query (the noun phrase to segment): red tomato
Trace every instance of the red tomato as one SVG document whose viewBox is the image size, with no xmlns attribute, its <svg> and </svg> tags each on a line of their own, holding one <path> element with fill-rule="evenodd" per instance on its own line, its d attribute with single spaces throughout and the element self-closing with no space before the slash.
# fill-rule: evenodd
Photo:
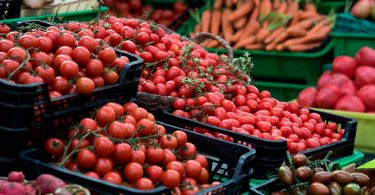
<svg viewBox="0 0 375 195">
<path fill-rule="evenodd" d="M 104 49 L 100 51 L 99 51 L 98 55 L 99 59 L 104 63 L 102 64 L 111 64 L 115 61 L 116 57 L 116 55 L 115 51 L 111 48 L 106 48 Z"/>
<path fill-rule="evenodd" d="M 59 35 L 58 41 L 58 45 L 61 46 L 65 46 L 74 47 L 75 45 L 76 40 L 74 36 L 70 33 L 63 33 L 60 37 Z"/>
<path fill-rule="evenodd" d="M 121 183 L 122 185 L 122 180 L 121 176 L 118 172 L 110 171 L 112 172 L 108 172 L 104 175 L 103 180 L 107 182 L 120 185 Z"/>
<path fill-rule="evenodd" d="M 33 48 L 38 48 L 38 41 L 36 37 L 29 34 L 25 34 L 21 36 L 18 41 L 19 45 L 26 49 Z"/>
<path fill-rule="evenodd" d="M 116 72 L 112 70 L 108 69 L 106 69 L 104 73 L 104 78 L 106 83 L 111 85 L 117 83 L 119 78 L 119 74 Z"/>
<path fill-rule="evenodd" d="M 51 89 L 54 91 L 56 91 L 62 94 L 67 94 L 69 91 L 71 86 L 66 78 L 58 76 L 53 80 L 53 81 L 51 85 Z"/>
<path fill-rule="evenodd" d="M 146 173 L 151 181 L 154 183 L 159 183 L 162 179 L 164 171 L 163 170 L 160 166 L 156 165 L 152 165 L 146 168 Z"/>
<path fill-rule="evenodd" d="M 176 161 L 177 159 L 174 153 L 169 149 L 164 149 L 164 158 L 161 162 L 160 165 L 166 166 L 169 163 L 173 161 Z"/>
<path fill-rule="evenodd" d="M 180 156 L 183 158 L 187 158 L 192 156 L 195 155 L 197 150 L 196 149 L 195 145 L 191 143 L 187 142 L 185 146 L 187 147 L 181 149 L 180 152 Z"/>
<path fill-rule="evenodd" d="M 177 139 L 177 146 L 180 147 L 185 146 L 187 143 L 187 136 L 185 132 L 179 130 L 174 132 L 173 132 L 172 136 L 173 134 Z"/>
<path fill-rule="evenodd" d="M 202 170 L 202 166 L 201 165 L 198 161 L 194 160 L 188 160 L 185 164 L 186 176 L 188 177 L 195 178 L 199 178 L 200 175 Z"/>
<path fill-rule="evenodd" d="M 107 173 L 112 171 L 113 169 L 113 165 L 112 161 L 108 158 L 98 158 L 96 162 L 95 167 L 94 169 L 97 174 L 98 172 L 98 175 L 103 176 Z"/>
<path fill-rule="evenodd" d="M 131 53 L 135 53 L 137 49 L 136 45 L 131 41 L 129 40 L 125 41 L 124 40 L 121 44 L 122 51 L 123 50 L 127 51 Z"/>
<path fill-rule="evenodd" d="M 140 164 L 144 164 L 145 162 L 146 156 L 144 151 L 138 150 L 137 151 L 133 151 L 133 154 L 131 159 L 130 162 L 136 162 Z"/>
<path fill-rule="evenodd" d="M 124 164 L 130 160 L 133 155 L 133 151 L 130 145 L 126 143 L 119 143 L 114 146 L 113 158 L 114 158 L 116 163 L 120 165 Z"/>
<path fill-rule="evenodd" d="M 152 181 L 150 179 L 146 178 L 140 178 L 136 181 L 135 186 L 136 188 L 140 190 L 149 190 L 154 189 L 154 185 Z"/>
<path fill-rule="evenodd" d="M 198 155 L 193 159 L 199 162 L 203 168 L 207 168 L 208 166 L 208 161 L 206 157 L 200 154 Z"/>
<path fill-rule="evenodd" d="M 94 167 L 96 163 L 96 157 L 90 150 L 86 149 L 83 149 L 79 151 L 77 155 L 77 164 L 79 167 L 79 168 L 84 170 L 86 169 L 90 169 Z"/>
<path fill-rule="evenodd" d="M 138 108 L 137 104 L 136 104 L 133 102 L 127 102 L 129 103 L 125 103 L 123 106 L 125 112 L 130 113 L 137 108 Z M 143 109 L 143 110 L 147 112 L 147 111 Z M 144 116 L 144 114 L 141 115 Z"/>
<path fill-rule="evenodd" d="M 146 157 L 147 161 L 151 164 L 156 164 L 162 161 L 164 157 L 164 151 L 160 148 L 149 147 L 146 152 Z"/>
<path fill-rule="evenodd" d="M 44 149 L 47 153 L 52 156 L 56 156 L 58 157 L 62 155 L 63 154 L 65 145 L 63 141 L 59 139 L 55 138 L 50 138 L 46 141 Z"/>
<path fill-rule="evenodd" d="M 137 123 L 137 127 L 139 130 L 138 135 L 141 136 L 146 136 L 151 135 L 154 131 L 155 126 L 156 126 L 155 122 L 151 121 L 147 119 L 142 119 Z"/>
<path fill-rule="evenodd" d="M 28 55 L 27 54 L 25 50 L 23 48 L 19 47 L 14 47 L 8 50 L 8 57 L 9 59 L 13 59 L 18 62 L 21 63 L 25 60 L 26 60 Z"/>
<path fill-rule="evenodd" d="M 111 156 L 114 151 L 114 145 L 112 141 L 108 138 L 104 136 L 100 136 L 96 138 L 95 139 L 94 147 L 95 149 L 95 153 L 100 157 L 107 157 Z"/>
<path fill-rule="evenodd" d="M 88 74 L 92 77 L 97 77 L 102 75 L 104 71 L 104 67 L 101 61 L 99 60 L 94 59 L 90 59 L 86 65 L 85 66 Z"/>
<path fill-rule="evenodd" d="M 160 137 L 159 142 L 162 148 L 176 149 L 178 144 L 177 143 L 177 138 L 175 136 L 171 135 L 162 135 L 164 136 Z"/>
<path fill-rule="evenodd" d="M 90 95 L 94 89 L 95 87 L 94 81 L 92 79 L 85 77 L 80 77 L 76 82 L 76 88 L 79 93 L 85 95 Z M 62 66 L 60 67 L 63 67 L 63 63 Z"/>
<path fill-rule="evenodd" d="M 181 181 L 180 175 L 177 171 L 173 170 L 168 170 L 163 173 L 162 181 L 163 185 L 164 185 L 170 189 L 172 189 L 176 187 L 180 184 L 180 179 Z"/>
<path fill-rule="evenodd" d="M 124 174 L 126 179 L 131 182 L 134 182 L 141 178 L 142 178 L 143 174 L 143 169 L 141 164 L 134 162 L 130 162 L 124 167 L 123 174 Z"/>
<path fill-rule="evenodd" d="M 112 108 L 108 107 L 101 107 L 96 114 L 96 121 L 97 121 L 99 125 L 105 125 L 114 121 L 115 121 L 116 117 L 116 113 L 115 112 Z"/>
<path fill-rule="evenodd" d="M 86 172 L 85 175 L 96 179 L 100 179 L 100 177 L 96 172 L 90 171 L 91 172 Z"/>
</svg>

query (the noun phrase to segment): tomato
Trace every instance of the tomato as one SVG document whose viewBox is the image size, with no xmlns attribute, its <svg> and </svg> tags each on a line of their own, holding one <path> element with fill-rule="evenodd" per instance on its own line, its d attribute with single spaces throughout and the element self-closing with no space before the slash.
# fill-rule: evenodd
<svg viewBox="0 0 375 195">
<path fill-rule="evenodd" d="M 72 59 L 69 55 L 63 54 L 59 54 L 61 55 L 57 55 L 53 60 L 52 63 L 55 70 L 59 71 L 60 69 L 61 64 L 66 61 L 71 61 Z"/>
<path fill-rule="evenodd" d="M 122 42 L 122 38 L 121 35 L 118 34 L 118 33 L 114 33 L 110 35 L 109 38 L 109 44 L 114 47 L 116 47 Z"/>
<path fill-rule="evenodd" d="M 156 165 L 152 165 L 146 168 L 146 173 L 151 181 L 154 183 L 159 183 L 162 179 L 164 171 L 163 170 L 160 166 Z"/>
<path fill-rule="evenodd" d="M 140 178 L 136 181 L 135 186 L 136 188 L 140 190 L 149 190 L 154 189 L 154 185 L 152 181 L 150 179 L 146 178 Z"/>
<path fill-rule="evenodd" d="M 116 116 L 123 116 L 125 112 L 124 109 L 120 104 L 112 102 L 110 102 L 104 105 L 107 106 L 111 108 L 115 111 Z"/>
<path fill-rule="evenodd" d="M 118 121 L 114 121 L 109 125 L 107 130 L 110 136 L 114 138 L 123 139 L 127 137 L 128 137 L 125 124 L 121 122 Z"/>
<path fill-rule="evenodd" d="M 288 151 L 293 154 L 297 153 L 298 151 L 298 143 L 290 142 L 288 142 L 287 147 L 288 147 Z"/>
<path fill-rule="evenodd" d="M 119 78 L 119 74 L 116 72 L 110 69 L 106 69 L 104 73 L 104 78 L 106 83 L 111 85 L 117 83 Z"/>
<path fill-rule="evenodd" d="M 320 143 L 318 139 L 310 138 L 311 139 L 307 139 L 306 144 L 306 148 L 312 148 L 319 147 L 320 145 Z"/>
<path fill-rule="evenodd" d="M 151 164 L 156 164 L 162 161 L 164 157 L 164 151 L 160 148 L 149 147 L 146 152 L 146 157 L 147 161 Z"/>
<path fill-rule="evenodd" d="M 1 41 L 0 39 L 0 51 L 3 52 L 7 52 L 12 48 L 14 47 L 14 42 L 11 41 L 6 39 L 2 39 Z"/>
<path fill-rule="evenodd" d="M 208 166 L 208 162 L 207 158 L 203 155 L 200 154 L 198 155 L 193 159 L 199 162 L 203 168 L 207 168 Z"/>
<path fill-rule="evenodd" d="M 99 50 L 98 56 L 101 61 L 105 64 L 111 64 L 115 61 L 116 57 L 116 55 L 115 51 L 111 48 L 106 48 L 104 49 L 100 51 Z"/>
<path fill-rule="evenodd" d="M 63 33 L 60 37 L 59 35 L 58 41 L 58 45 L 61 46 L 65 46 L 74 47 L 75 45 L 76 40 L 74 36 L 70 33 Z"/>
<path fill-rule="evenodd" d="M 55 73 L 54 69 L 48 66 L 38 66 L 35 70 L 36 74 L 41 77 L 45 83 L 49 84 L 52 83 L 55 78 Z"/>
<path fill-rule="evenodd" d="M 91 172 L 86 172 L 85 175 L 89 177 L 95 178 L 96 179 L 100 179 L 100 176 L 95 172 L 89 171 Z"/>
<path fill-rule="evenodd" d="M 76 88 L 79 93 L 84 95 L 88 95 L 91 94 L 95 87 L 94 81 L 92 79 L 85 77 L 80 77 L 76 82 Z"/>
<path fill-rule="evenodd" d="M 204 184 L 208 182 L 209 177 L 209 173 L 206 168 L 202 168 L 201 174 L 200 175 L 197 179 L 197 182 L 200 184 Z"/>
<path fill-rule="evenodd" d="M 21 63 L 25 60 L 26 60 L 28 55 L 27 54 L 25 50 L 23 48 L 19 47 L 14 47 L 10 49 L 9 49 L 7 53 L 8 53 L 8 57 L 9 59 L 13 59 L 18 62 Z"/>
<path fill-rule="evenodd" d="M 99 157 L 107 157 L 111 156 L 114 151 L 114 145 L 110 139 L 104 136 L 100 136 L 96 138 L 94 144 L 95 152 Z"/>
<path fill-rule="evenodd" d="M 178 130 L 179 131 L 174 131 L 172 135 L 174 135 L 177 139 L 177 146 L 180 147 L 185 146 L 187 142 L 187 136 L 185 132 Z"/>
<path fill-rule="evenodd" d="M 189 143 L 186 143 L 185 147 L 180 150 L 180 156 L 183 158 L 187 158 L 191 157 L 196 154 L 196 150 L 197 152 L 195 145 L 191 143 L 187 142 Z"/>
<path fill-rule="evenodd" d="M 333 136 L 332 135 L 332 130 L 330 129 L 326 129 L 328 128 L 324 129 L 324 136 L 329 137 Z"/>
<path fill-rule="evenodd" d="M 56 57 L 58 55 L 64 54 L 70 56 L 72 54 L 73 50 L 71 47 L 67 46 L 62 46 L 58 48 L 55 53 Z"/>
<path fill-rule="evenodd" d="M 143 87 L 143 91 L 147 93 L 154 94 L 156 90 L 156 86 L 151 82 L 146 82 L 141 86 Z"/>
<path fill-rule="evenodd" d="M 124 174 L 126 179 L 131 182 L 134 182 L 143 177 L 143 169 L 141 164 L 134 162 L 130 162 L 124 167 L 123 174 Z"/>
<path fill-rule="evenodd" d="M 70 85 L 67 79 L 63 77 L 57 76 L 53 81 L 51 85 L 51 89 L 54 91 L 56 91 L 62 94 L 67 94 L 69 91 L 71 86 Z"/>
<path fill-rule="evenodd" d="M 114 121 L 115 121 L 116 117 L 116 113 L 115 112 L 112 108 L 108 107 L 101 107 L 96 114 L 96 121 L 97 121 L 99 125 L 105 125 Z"/>
<path fill-rule="evenodd" d="M 132 162 L 136 162 L 140 164 L 144 164 L 145 162 L 146 156 L 144 151 L 136 150 L 138 151 L 133 151 L 133 154 L 130 161 Z"/>
<path fill-rule="evenodd" d="M 155 94 L 161 95 L 162 96 L 166 96 L 167 94 L 167 89 L 165 85 L 160 83 L 156 85 L 155 88 Z"/>
<path fill-rule="evenodd" d="M 83 149 L 79 151 L 77 155 L 77 163 L 79 167 L 79 168 L 84 170 L 86 169 L 90 169 L 94 167 L 96 163 L 96 156 L 90 150 L 86 149 Z"/>
<path fill-rule="evenodd" d="M 95 41 L 93 37 L 89 36 L 85 35 L 87 36 L 82 36 L 78 42 L 78 46 L 81 46 L 86 48 L 91 52 L 95 50 L 96 46 Z"/>
<path fill-rule="evenodd" d="M 121 176 L 118 172 L 110 171 L 112 172 L 108 172 L 104 175 L 103 180 L 107 182 L 120 185 L 121 183 L 122 185 L 122 180 Z"/>
<path fill-rule="evenodd" d="M 90 60 L 90 56 L 91 58 L 90 51 L 85 47 L 79 46 L 75 48 L 74 48 L 71 55 L 73 59 L 73 60 L 79 64 L 83 65 L 87 64 Z"/>
<path fill-rule="evenodd" d="M 10 32 L 10 27 L 8 25 L 4 24 L 0 24 L 0 34 L 6 34 Z"/>
<path fill-rule="evenodd" d="M 175 149 L 177 148 L 177 138 L 175 136 L 169 135 L 163 135 L 159 140 L 159 142 L 162 148 L 166 148 Z"/>
<path fill-rule="evenodd" d="M 138 121 L 137 125 L 138 135 L 141 136 L 146 136 L 150 135 L 154 133 L 154 128 L 155 130 L 156 126 L 155 122 L 151 121 L 147 119 L 140 119 L 142 120 Z"/>
<path fill-rule="evenodd" d="M 162 184 L 169 188 L 170 189 L 172 189 L 176 187 L 180 184 L 180 179 L 181 181 L 180 175 L 177 171 L 173 170 L 168 170 L 163 173 Z"/>
<path fill-rule="evenodd" d="M 149 42 L 150 40 L 150 36 L 147 34 L 143 32 L 141 32 L 137 34 L 136 39 L 136 43 L 140 45 L 143 45 Z"/>
<path fill-rule="evenodd" d="M 115 59 L 115 60 L 111 66 L 113 68 L 119 68 L 117 69 L 121 71 L 122 69 L 123 71 L 124 66 L 129 62 L 129 60 L 119 59 Z"/>
<path fill-rule="evenodd" d="M 86 65 L 85 66 L 88 74 L 92 77 L 97 77 L 103 74 L 104 70 L 104 67 L 101 61 L 96 59 L 90 59 Z"/>
<path fill-rule="evenodd" d="M 58 157 L 62 155 L 63 154 L 65 145 L 63 141 L 59 139 L 55 138 L 50 138 L 46 141 L 44 149 L 47 153 L 52 156 L 56 156 Z"/>
<path fill-rule="evenodd" d="M 38 48 L 38 41 L 36 37 L 29 34 L 25 34 L 21 36 L 18 41 L 19 45 L 26 49 L 33 48 Z"/>
<path fill-rule="evenodd" d="M 121 46 L 122 50 L 123 50 L 127 51 L 131 53 L 135 53 L 137 49 L 136 45 L 131 41 L 129 40 L 125 40 L 127 41 L 123 41 L 121 44 Z"/>
<path fill-rule="evenodd" d="M 98 175 L 103 176 L 107 173 L 112 171 L 113 169 L 113 165 L 112 161 L 108 158 L 98 158 L 94 169 L 97 174 L 98 172 Z"/>
<path fill-rule="evenodd" d="M 163 150 L 164 152 L 164 158 L 160 163 L 160 165 L 166 166 L 169 163 L 173 161 L 176 161 L 177 159 L 174 153 L 169 149 L 165 149 Z"/>
<path fill-rule="evenodd" d="M 326 127 L 328 129 L 332 130 L 334 132 L 338 131 L 337 130 L 337 123 L 336 123 L 331 122 L 327 124 Z"/>
<path fill-rule="evenodd" d="M 120 165 L 124 164 L 129 161 L 132 157 L 133 155 L 133 151 L 130 145 L 126 143 L 118 143 L 120 144 L 116 144 L 114 147 L 113 157 L 116 163 Z"/>
<path fill-rule="evenodd" d="M 137 108 L 139 107 L 135 104 L 134 106 L 134 103 L 129 103 L 124 105 L 124 110 L 128 112 L 130 112 L 130 116 L 132 116 L 138 121 L 143 120 L 141 119 L 146 119 L 148 116 L 148 111 L 143 108 Z M 125 108 L 126 107 L 128 108 Z"/>
</svg>

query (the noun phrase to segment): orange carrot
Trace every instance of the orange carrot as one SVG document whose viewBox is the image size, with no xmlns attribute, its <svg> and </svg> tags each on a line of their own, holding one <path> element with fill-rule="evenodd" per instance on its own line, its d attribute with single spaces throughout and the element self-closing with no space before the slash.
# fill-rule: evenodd
<svg viewBox="0 0 375 195">
<path fill-rule="evenodd" d="M 284 49 L 284 45 L 283 44 L 279 44 L 276 46 L 276 50 L 279 51 L 283 51 Z"/>
<path fill-rule="evenodd" d="M 270 0 L 261 0 L 260 9 L 260 21 L 262 21 L 271 13 L 272 9 L 272 4 Z"/>
<path fill-rule="evenodd" d="M 201 26 L 202 28 L 201 23 L 199 23 L 195 26 L 194 33 L 202 32 L 201 31 Z"/>
<path fill-rule="evenodd" d="M 296 11 L 292 17 L 292 21 L 291 19 L 290 26 L 291 26 L 297 23 L 298 23 L 299 19 L 300 21 L 299 16 L 301 12 L 301 11 L 298 11 L 297 13 Z"/>
<path fill-rule="evenodd" d="M 301 52 L 305 51 L 310 50 L 317 47 L 322 43 L 320 42 L 316 42 L 314 43 L 304 44 L 294 45 L 288 46 L 288 48 L 290 51 L 297 52 Z"/>
<path fill-rule="evenodd" d="M 325 20 L 320 21 L 319 23 L 315 24 L 315 26 L 310 29 L 309 32 L 310 33 L 318 32 L 319 31 L 324 27 L 328 25 L 327 21 Z"/>
<path fill-rule="evenodd" d="M 270 35 L 270 30 L 267 28 L 261 28 L 256 35 L 256 39 L 258 43 L 263 43 L 265 41 L 266 37 Z"/>
<path fill-rule="evenodd" d="M 247 17 L 243 17 L 235 21 L 234 22 L 234 28 L 238 30 L 244 28 L 245 24 L 246 26 L 247 21 Z"/>
<path fill-rule="evenodd" d="M 260 5 L 260 0 L 254 0 L 254 3 L 256 7 L 259 7 Z"/>
<path fill-rule="evenodd" d="M 309 20 L 304 20 L 297 23 L 289 27 L 290 28 L 299 28 L 307 30 L 311 28 L 314 25 L 315 21 L 313 20 L 307 19 Z"/>
<path fill-rule="evenodd" d="M 267 44 L 271 43 L 279 34 L 285 31 L 285 28 L 284 27 L 280 27 L 272 31 L 272 33 L 265 39 L 264 43 Z"/>
<path fill-rule="evenodd" d="M 219 9 L 223 6 L 224 2 L 224 0 L 215 0 L 214 3 L 213 9 L 214 8 L 215 9 Z"/>
<path fill-rule="evenodd" d="M 276 49 L 276 45 L 273 43 L 268 44 L 265 48 L 265 50 L 270 51 L 275 50 Z"/>
<path fill-rule="evenodd" d="M 208 32 L 210 27 L 211 16 L 211 12 L 207 10 L 205 10 L 202 14 L 201 20 L 202 26 L 202 32 Z"/>
<path fill-rule="evenodd" d="M 231 40 L 229 40 L 233 43 L 234 43 L 238 42 L 245 31 L 245 29 L 242 29 L 238 31 L 233 35 Z"/>
<path fill-rule="evenodd" d="M 199 45 L 203 47 L 206 47 L 211 40 L 206 40 L 204 41 L 199 44 Z"/>
<path fill-rule="evenodd" d="M 220 45 L 220 43 L 218 41 L 214 40 L 210 40 L 210 42 L 207 42 L 209 43 L 205 46 L 208 48 L 214 48 Z"/>
<path fill-rule="evenodd" d="M 280 5 L 280 0 L 273 0 L 272 5 L 272 9 L 276 11 L 276 9 L 277 11 Z"/>
<path fill-rule="evenodd" d="M 245 28 L 245 30 L 242 36 L 241 35 L 241 39 L 247 38 L 249 36 L 255 35 L 258 31 L 260 29 L 260 25 L 258 21 L 255 21 L 249 24 L 248 22 L 248 24 Z"/>
<path fill-rule="evenodd" d="M 327 27 L 323 27 L 319 32 L 309 33 L 306 36 L 298 38 L 289 39 L 288 41 L 284 42 L 284 46 L 287 47 L 288 47 L 291 45 L 296 45 L 308 43 L 321 41 L 329 35 L 330 30 L 331 30 L 329 26 L 325 26 Z"/>
<path fill-rule="evenodd" d="M 250 13 L 254 6 L 254 4 L 252 0 L 248 0 L 240 7 L 239 7 L 234 11 L 232 13 L 229 18 L 230 21 L 234 21 L 249 14 Z"/>
<path fill-rule="evenodd" d="M 292 15 L 296 12 L 298 11 L 299 7 L 298 1 L 297 3 L 295 0 L 290 0 L 288 3 L 288 7 L 286 11 L 287 16 L 288 15 Z"/>
<path fill-rule="evenodd" d="M 252 36 L 248 37 L 246 39 L 242 39 L 237 42 L 237 44 L 232 48 L 237 49 L 242 48 L 246 46 L 247 45 L 248 45 L 252 44 L 256 42 L 256 40 L 255 36 Z"/>
<path fill-rule="evenodd" d="M 299 28 L 292 28 L 288 29 L 288 34 L 292 37 L 302 37 L 306 35 L 307 33 L 307 31 L 303 29 Z"/>
<path fill-rule="evenodd" d="M 230 8 L 234 5 L 232 0 L 225 0 L 225 3 L 226 7 Z"/>
<path fill-rule="evenodd" d="M 227 9 L 223 11 L 222 16 L 222 20 L 221 18 L 222 24 L 222 30 L 224 37 L 224 39 L 229 41 L 230 39 L 231 41 L 231 37 L 233 34 L 233 30 L 231 20 L 230 22 L 229 17 L 231 14 L 231 10 L 229 9 Z"/>
<path fill-rule="evenodd" d="M 260 50 L 264 49 L 264 45 L 262 44 L 253 44 L 245 46 L 245 49 L 252 50 Z"/>
<path fill-rule="evenodd" d="M 317 10 L 316 7 L 313 3 L 309 2 L 308 1 L 305 5 L 305 11 L 310 12 L 315 12 L 316 14 Z"/>
<path fill-rule="evenodd" d="M 258 20 L 260 9 L 257 7 L 255 7 L 251 14 L 249 22 L 253 22 Z M 248 24 L 249 26 L 249 23 Z"/>
<path fill-rule="evenodd" d="M 316 12 L 311 12 L 301 11 L 299 16 L 300 18 L 300 20 L 310 19 L 316 16 L 318 16 L 318 13 Z"/>
<path fill-rule="evenodd" d="M 283 32 L 276 37 L 272 43 L 275 44 L 275 45 L 284 41 L 289 37 L 289 35 L 287 31 L 285 31 Z"/>
<path fill-rule="evenodd" d="M 279 6 L 277 10 L 277 13 L 284 14 L 286 12 L 288 4 L 284 1 L 281 1 Z"/>
<path fill-rule="evenodd" d="M 214 34 L 218 34 L 220 29 L 221 18 L 222 14 L 220 10 L 214 10 L 211 17 L 211 21 L 210 32 Z"/>
</svg>

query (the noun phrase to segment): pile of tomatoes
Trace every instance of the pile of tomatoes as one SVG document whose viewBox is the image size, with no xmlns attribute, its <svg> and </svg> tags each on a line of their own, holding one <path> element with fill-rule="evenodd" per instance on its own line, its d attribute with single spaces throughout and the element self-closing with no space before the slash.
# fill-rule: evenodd
<svg viewBox="0 0 375 195">
<path fill-rule="evenodd" d="M 268 91 L 263 91 L 259 92 L 255 86 L 250 85 L 246 87 L 242 85 L 237 85 L 234 89 L 235 98 L 226 100 L 221 92 L 208 93 L 204 96 L 200 96 L 193 99 L 179 99 L 174 102 L 173 106 L 175 110 L 172 114 L 192 119 L 239 133 L 249 135 L 268 140 L 286 140 L 289 152 L 296 153 L 309 149 L 336 142 L 342 138 L 346 129 L 339 129 L 336 122 L 325 123 L 319 114 L 315 113 L 311 113 L 307 108 L 299 108 L 298 103 L 294 102 L 288 103 L 284 102 L 280 102 L 272 97 Z M 214 137 L 230 141 L 234 140 L 229 136 L 215 132 L 210 132 L 206 129 L 196 128 L 195 131 Z"/>
<path fill-rule="evenodd" d="M 197 153 L 197 149 L 193 143 L 188 142 L 187 134 L 178 130 L 168 134 L 163 126 L 156 123 L 153 115 L 142 108 L 131 102 L 122 105 L 111 102 L 98 109 L 93 118 L 83 118 L 77 126 L 73 126 L 69 133 L 67 141 L 63 141 L 58 138 L 51 138 L 46 141 L 45 146 L 46 152 L 58 160 L 58 165 L 74 171 L 79 171 L 88 176 L 106 181 L 111 183 L 128 186 L 143 190 L 153 190 L 156 186 L 163 185 L 173 190 L 177 193 L 188 194 L 192 194 L 204 189 L 220 184 L 220 182 L 216 182 L 208 183 L 209 175 L 208 168 L 208 161 L 206 157 Z"/>
<path fill-rule="evenodd" d="M 161 6 L 158 3 L 158 8 L 151 5 L 145 4 L 140 0 L 104 0 L 104 5 L 109 8 L 109 13 L 115 15 L 119 17 L 133 18 L 137 18 L 148 17 L 148 21 L 157 23 L 165 26 L 169 26 L 173 21 L 185 11 L 187 10 L 187 6 L 181 1 L 177 1 L 172 4 L 168 4 Z M 156 3 L 153 5 L 157 5 Z"/>
<path fill-rule="evenodd" d="M 130 60 L 125 56 L 117 57 L 115 50 L 107 46 L 102 40 L 98 39 L 90 29 L 83 29 L 79 28 L 75 29 L 67 30 L 62 29 L 55 26 L 52 26 L 45 29 L 33 30 L 29 32 L 23 33 L 15 31 L 9 32 L 5 32 L 5 38 L 0 38 L 0 69 L 0 78 L 8 80 L 8 82 L 20 84 L 43 83 L 48 84 L 50 91 L 50 97 L 58 97 L 65 94 L 77 92 L 81 94 L 88 95 L 96 88 L 117 83 L 119 79 L 119 73 Z"/>
</svg>

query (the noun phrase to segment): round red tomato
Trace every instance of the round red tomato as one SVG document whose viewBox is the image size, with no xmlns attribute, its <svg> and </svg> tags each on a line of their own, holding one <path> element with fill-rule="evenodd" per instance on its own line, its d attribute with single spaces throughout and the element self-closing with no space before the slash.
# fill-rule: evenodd
<svg viewBox="0 0 375 195">
<path fill-rule="evenodd" d="M 111 64 L 115 61 L 116 57 L 116 55 L 115 51 L 111 48 L 106 48 L 104 49 L 100 51 L 99 51 L 98 55 L 99 59 L 104 63 L 102 64 Z"/>
<path fill-rule="evenodd" d="M 97 121 L 99 125 L 105 125 L 114 121 L 115 121 L 116 117 L 116 113 L 115 112 L 112 108 L 108 107 L 101 107 L 96 114 L 96 121 Z"/>
<path fill-rule="evenodd" d="M 146 157 L 147 161 L 151 164 L 156 164 L 162 161 L 164 157 L 164 151 L 160 148 L 149 147 L 146 152 Z"/>
<path fill-rule="evenodd" d="M 114 184 L 118 184 L 118 185 L 122 184 L 122 179 L 121 175 L 117 172 L 111 171 L 112 172 L 108 172 L 104 175 L 103 180 Z"/>
<path fill-rule="evenodd" d="M 130 145 L 126 143 L 115 144 L 113 156 L 115 160 L 116 163 L 121 165 L 124 164 L 130 160 L 133 155 L 133 151 Z"/>
<path fill-rule="evenodd" d="M 162 135 L 164 136 L 160 137 L 159 142 L 162 148 L 176 149 L 177 147 L 177 138 L 175 136 L 171 135 Z"/>
<path fill-rule="evenodd" d="M 80 77 L 76 82 L 76 88 L 79 93 L 84 95 L 88 95 L 91 94 L 95 87 L 94 81 L 92 79 L 85 77 Z"/>
<path fill-rule="evenodd" d="M 154 189 L 154 185 L 152 181 L 150 179 L 146 178 L 139 178 L 136 182 L 135 187 L 140 190 L 149 190 Z"/>
<path fill-rule="evenodd" d="M 184 165 L 180 162 L 178 161 L 171 161 L 173 162 L 169 162 L 166 167 L 166 170 L 174 170 L 178 172 L 181 177 L 184 175 L 185 171 Z"/>
<path fill-rule="evenodd" d="M 77 46 L 79 47 L 74 48 L 71 55 L 72 55 L 73 60 L 79 64 L 84 65 L 88 63 L 90 59 L 91 55 L 90 56 L 90 51 L 86 48 L 81 46 Z"/>
<path fill-rule="evenodd" d="M 161 181 L 163 176 L 164 171 L 163 170 L 160 166 L 156 165 L 152 165 L 148 167 L 147 166 L 146 173 L 151 181 L 154 183 L 157 183 Z"/>
<path fill-rule="evenodd" d="M 200 175 L 202 170 L 202 166 L 201 165 L 198 161 L 194 160 L 188 160 L 185 164 L 186 176 L 188 177 L 195 178 L 193 179 L 199 178 Z"/>
<path fill-rule="evenodd" d="M 172 189 L 178 186 L 179 186 L 181 178 L 180 179 L 180 175 L 177 171 L 173 170 L 168 170 L 164 172 L 162 180 L 163 185 L 164 185 L 170 189 Z"/>
<path fill-rule="evenodd" d="M 94 169 L 96 173 L 97 173 L 101 176 L 103 176 L 107 173 L 112 171 L 113 169 L 113 162 L 108 158 L 98 158 Z"/>
<path fill-rule="evenodd" d="M 90 150 L 86 149 L 83 149 L 79 151 L 77 155 L 77 163 L 80 169 L 84 169 L 82 170 L 93 168 L 95 166 L 96 162 L 96 156 Z"/>
<path fill-rule="evenodd" d="M 114 145 L 112 141 L 108 138 L 104 136 L 100 136 L 96 138 L 95 139 L 94 147 L 95 149 L 95 153 L 100 157 L 107 157 L 111 156 L 114 151 Z"/>
<path fill-rule="evenodd" d="M 123 175 L 124 174 L 126 179 L 131 182 L 134 182 L 143 177 L 143 169 L 141 164 L 134 162 L 129 162 L 125 167 L 123 171 Z"/>
<path fill-rule="evenodd" d="M 63 141 L 59 139 L 55 138 L 51 138 L 47 140 L 45 144 L 45 151 L 49 154 L 53 156 L 57 156 L 58 157 L 62 155 L 63 154 L 65 145 Z"/>
</svg>

